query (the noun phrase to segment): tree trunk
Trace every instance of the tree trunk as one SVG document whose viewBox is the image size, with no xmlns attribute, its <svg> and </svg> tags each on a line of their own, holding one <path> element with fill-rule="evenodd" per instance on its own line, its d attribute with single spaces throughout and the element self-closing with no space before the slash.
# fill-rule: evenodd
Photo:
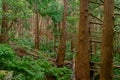
<svg viewBox="0 0 120 80">
<path fill-rule="evenodd" d="M 54 51 L 57 52 L 57 47 L 56 43 L 58 38 L 58 34 L 57 36 L 56 33 L 58 30 L 58 25 L 56 24 L 54 24 L 55 29 L 53 30 L 55 31 L 54 34 Z"/>
<path fill-rule="evenodd" d="M 64 8 L 63 19 L 62 26 L 60 39 L 60 43 L 58 49 L 57 63 L 58 68 L 59 67 L 62 67 L 64 64 L 65 55 L 66 49 L 66 37 L 67 33 L 66 33 L 67 19 L 67 13 L 68 1 L 66 0 L 64 0 Z"/>
<path fill-rule="evenodd" d="M 2 19 L 1 32 L 0 39 L 0 43 L 4 43 L 8 41 L 8 20 L 6 15 L 4 15 L 7 11 L 7 4 L 5 0 L 3 0 L 3 4 L 2 9 L 3 10 L 2 13 Z"/>
<path fill-rule="evenodd" d="M 36 20 L 35 33 L 35 49 L 38 50 L 39 50 L 39 14 L 36 10 Z"/>
<path fill-rule="evenodd" d="M 71 40 L 71 51 L 73 54 L 74 51 L 74 47 L 75 49 L 74 45 L 73 40 Z"/>
<path fill-rule="evenodd" d="M 101 52 L 101 61 L 100 76 L 100 80 L 113 80 L 113 35 L 114 21 L 114 0 L 105 0 L 104 5 L 104 11 L 105 9 L 104 14 L 104 19 L 103 30 L 102 41 L 102 45 L 101 49 L 102 47 Z"/>
<path fill-rule="evenodd" d="M 89 19 L 89 10 L 88 12 L 89 6 L 89 0 L 80 0 L 80 15 L 79 30 L 78 44 L 76 56 L 75 70 L 75 74 L 76 80 L 90 80 L 90 47 L 89 32 L 89 25 L 88 27 Z"/>
</svg>

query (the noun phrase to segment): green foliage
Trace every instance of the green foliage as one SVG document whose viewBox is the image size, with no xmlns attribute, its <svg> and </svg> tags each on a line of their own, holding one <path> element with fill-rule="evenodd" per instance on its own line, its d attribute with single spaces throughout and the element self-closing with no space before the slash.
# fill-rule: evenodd
<svg viewBox="0 0 120 80">
<path fill-rule="evenodd" d="M 10 41 L 14 42 L 14 43 L 18 45 L 16 46 L 20 46 L 26 49 L 27 50 L 32 50 L 30 49 L 34 48 L 34 44 L 33 40 L 29 38 L 26 38 L 22 39 L 18 38 L 14 39 L 16 38 L 11 38 Z"/>
<path fill-rule="evenodd" d="M 4 71 L 0 71 L 0 79 L 2 79 L 6 74 L 6 72 Z"/>
<path fill-rule="evenodd" d="M 31 61 L 27 59 L 23 59 L 22 61 L 15 61 L 16 65 L 16 68 L 17 66 L 19 70 L 14 70 L 17 72 L 16 75 L 17 77 L 19 74 L 19 77 L 21 73 L 22 75 L 20 76 L 25 76 L 26 75 L 28 76 L 23 79 L 24 80 L 44 80 L 46 76 L 53 76 L 57 79 L 55 80 L 64 80 L 60 78 L 68 78 L 66 80 L 70 78 L 71 72 L 69 69 L 65 68 L 57 68 L 51 65 L 48 61 L 49 60 L 42 59 L 44 60 L 40 59 L 39 59 L 35 61 Z M 26 73 L 24 73 L 25 70 Z"/>
<path fill-rule="evenodd" d="M 71 50 L 70 51 L 71 47 L 71 42 L 69 40 L 66 44 L 66 52 L 70 52 Z"/>
<path fill-rule="evenodd" d="M 114 53 L 119 53 L 120 47 L 120 40 L 119 42 L 120 36 L 118 32 L 120 31 L 120 30 L 118 26 L 116 26 L 115 29 L 116 33 L 114 33 Z"/>
<path fill-rule="evenodd" d="M 4 60 L 5 58 L 5 60 L 14 58 L 14 56 L 15 52 L 13 50 L 9 45 L 5 44 L 0 44 L 0 60 Z"/>
<path fill-rule="evenodd" d="M 120 75 L 120 70 L 119 69 L 115 69 L 113 72 L 115 73 L 113 74 L 117 74 L 113 77 L 113 80 L 120 80 L 119 73 Z"/>
<path fill-rule="evenodd" d="M 32 10 L 27 7 L 27 5 L 30 5 L 25 1 L 27 0 L 7 0 L 7 3 L 9 8 L 6 14 L 7 15 L 9 19 L 14 19 L 18 18 L 21 19 L 19 18 L 24 19 L 30 17 L 32 14 Z"/>
<path fill-rule="evenodd" d="M 72 71 L 66 68 L 67 67 L 60 68 L 54 67 L 48 60 L 46 56 L 46 58 L 43 56 L 41 55 L 44 54 L 39 52 L 40 58 L 36 60 L 31 56 L 27 56 L 22 58 L 20 58 L 16 56 L 15 57 L 15 53 L 10 46 L 5 44 L 1 44 L 0 47 L 0 56 L 2 60 L 0 60 L 0 65 L 1 65 L 0 69 L 12 70 L 14 73 L 13 80 L 44 80 L 44 79 L 48 77 L 46 76 L 53 76 L 53 77 L 57 79 L 55 80 L 70 80 L 71 72 Z M 1 76 L 2 78 L 2 75 Z"/>
<path fill-rule="evenodd" d="M 46 16 L 46 15 L 50 16 L 54 23 L 59 23 L 62 19 L 63 10 L 63 6 L 58 3 L 58 1 L 52 0 L 54 1 L 44 0 L 46 1 L 42 1 L 38 6 L 38 9 L 40 13 L 42 16 Z"/>
<path fill-rule="evenodd" d="M 96 62 L 100 62 L 100 54 L 95 54 L 97 55 L 92 55 L 91 58 L 91 60 Z"/>
<path fill-rule="evenodd" d="M 32 8 L 33 12 L 39 11 L 37 12 L 39 12 L 41 16 L 48 16 L 52 18 L 50 19 L 52 19 L 54 23 L 58 23 L 62 20 L 63 8 L 63 7 L 58 1 L 54 0 L 30 0 L 27 2 L 31 5 L 28 5 Z"/>
<path fill-rule="evenodd" d="M 120 54 L 119 53 L 115 53 L 113 59 L 114 57 L 114 65 L 120 65 Z"/>
<path fill-rule="evenodd" d="M 67 52 L 65 58 L 67 60 L 72 60 L 75 53 L 69 52 Z"/>
<path fill-rule="evenodd" d="M 119 6 L 120 2 L 119 0 L 115 0 L 114 3 L 116 6 Z"/>
<path fill-rule="evenodd" d="M 48 43 L 41 43 L 40 45 L 41 51 L 49 52 L 53 52 L 54 44 L 52 41 Z"/>
<path fill-rule="evenodd" d="M 79 16 L 79 12 L 80 4 L 80 0 L 68 0 L 68 16 L 73 16 L 71 17 L 75 16 L 73 17 L 78 16 Z"/>
<path fill-rule="evenodd" d="M 71 80 L 71 78 L 70 77 L 72 72 L 67 68 L 65 67 L 61 68 L 55 68 L 52 70 L 53 74 L 56 78 L 56 80 Z"/>
</svg>

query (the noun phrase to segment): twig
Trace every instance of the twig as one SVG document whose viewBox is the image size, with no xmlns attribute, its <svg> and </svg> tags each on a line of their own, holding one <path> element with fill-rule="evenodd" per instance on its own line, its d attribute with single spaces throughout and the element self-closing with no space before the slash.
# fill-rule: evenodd
<svg viewBox="0 0 120 80">
<path fill-rule="evenodd" d="M 101 41 L 95 40 L 91 40 L 91 42 L 103 43 Z"/>
</svg>

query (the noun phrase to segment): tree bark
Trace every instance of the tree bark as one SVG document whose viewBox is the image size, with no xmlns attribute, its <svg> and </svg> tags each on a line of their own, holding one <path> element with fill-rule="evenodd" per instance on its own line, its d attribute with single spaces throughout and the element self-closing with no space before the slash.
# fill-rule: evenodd
<svg viewBox="0 0 120 80">
<path fill-rule="evenodd" d="M 89 25 L 88 27 L 89 21 L 89 9 L 88 11 L 89 7 L 89 0 L 80 0 L 80 16 L 79 29 L 78 44 L 76 56 L 75 67 L 75 76 L 76 80 L 90 80 L 90 47 L 89 32 Z"/>
<path fill-rule="evenodd" d="M 101 61 L 100 76 L 100 80 L 113 80 L 113 35 L 114 21 L 114 0 L 104 0 L 104 20 L 103 29 L 102 42 L 101 49 L 102 47 L 101 52 Z"/>
<path fill-rule="evenodd" d="M 2 11 L 2 19 L 1 32 L 0 39 L 0 43 L 4 43 L 8 41 L 8 20 L 6 15 L 4 15 L 7 11 L 7 4 L 5 0 L 3 0 Z"/>
<path fill-rule="evenodd" d="M 62 26 L 60 39 L 60 43 L 58 49 L 57 63 L 58 68 L 59 67 L 62 67 L 64 64 L 65 55 L 66 49 L 66 37 L 67 33 L 66 33 L 67 19 L 67 15 L 68 1 L 66 0 L 64 0 L 64 6 L 63 19 Z"/>
</svg>

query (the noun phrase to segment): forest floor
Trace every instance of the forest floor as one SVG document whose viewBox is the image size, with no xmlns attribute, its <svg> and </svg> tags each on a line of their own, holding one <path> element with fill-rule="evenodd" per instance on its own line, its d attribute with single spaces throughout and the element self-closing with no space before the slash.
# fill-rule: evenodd
<svg viewBox="0 0 120 80">
<path fill-rule="evenodd" d="M 69 51 L 66 52 L 66 55 L 64 67 L 60 68 L 59 69 L 56 65 L 56 55 L 58 55 L 54 52 L 51 52 L 50 48 L 45 46 L 41 47 L 43 48 L 42 50 L 44 51 L 38 51 L 37 50 L 37 54 L 33 54 L 36 53 L 36 52 L 32 47 L 24 46 L 19 45 L 15 43 L 10 43 L 10 45 L 5 44 L 1 44 L 0 47 L 0 80 L 5 79 L 9 79 L 9 78 L 13 80 L 72 80 L 73 70 L 74 61 L 73 59 L 74 53 L 72 53 Z M 99 76 L 100 60 L 100 50 L 98 49 L 96 53 L 98 54 L 93 54 L 91 57 L 91 70 L 93 75 L 91 76 L 95 79 L 93 80 L 99 80 Z M 120 66 L 119 68 L 120 62 L 120 54 L 114 54 L 114 80 L 120 80 Z"/>
<path fill-rule="evenodd" d="M 0 62 L 1 67 L 0 68 L 0 80 L 2 79 L 6 79 L 6 80 L 10 79 L 15 80 L 71 80 L 72 68 L 72 61 L 70 60 L 66 60 L 65 62 L 65 66 L 62 68 L 57 68 L 56 63 L 56 57 L 51 57 L 51 55 L 47 53 L 38 51 L 37 54 L 34 54 L 35 50 L 32 49 L 30 50 L 24 48 L 12 43 L 13 44 L 8 45 L 4 44 L 0 47 L 5 47 L 5 49 L 8 49 L 4 51 L 4 49 L 0 51 L 6 53 L 7 56 L 5 57 L 4 55 L 4 57 L 0 54 L 3 58 L 1 61 Z M 5 60 L 5 58 L 7 57 L 9 59 Z"/>
</svg>

